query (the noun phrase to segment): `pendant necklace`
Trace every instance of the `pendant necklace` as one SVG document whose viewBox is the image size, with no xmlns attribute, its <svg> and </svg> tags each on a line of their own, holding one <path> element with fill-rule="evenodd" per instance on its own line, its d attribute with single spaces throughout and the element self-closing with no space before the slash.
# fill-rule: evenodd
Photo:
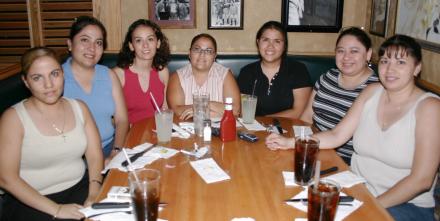
<svg viewBox="0 0 440 221">
<path fill-rule="evenodd" d="M 52 122 L 51 124 L 52 128 L 58 133 L 59 137 L 60 135 L 63 139 L 64 143 L 66 142 L 66 135 L 64 134 L 65 124 L 65 110 L 64 103 L 61 103 L 63 112 L 63 120 L 62 127 L 61 129 L 57 127 L 55 123 Z M 45 121 L 50 122 L 38 108 L 36 108 Z"/>
</svg>

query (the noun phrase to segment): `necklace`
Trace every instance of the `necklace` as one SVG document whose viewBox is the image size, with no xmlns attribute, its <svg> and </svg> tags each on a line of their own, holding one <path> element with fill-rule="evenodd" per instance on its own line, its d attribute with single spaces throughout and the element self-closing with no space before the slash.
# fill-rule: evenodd
<svg viewBox="0 0 440 221">
<path fill-rule="evenodd" d="M 64 134 L 65 124 L 65 111 L 64 102 L 63 104 L 61 100 L 61 103 L 63 115 L 62 117 L 63 121 L 61 129 L 57 127 L 55 123 L 53 122 L 51 122 L 51 125 L 52 127 L 58 134 L 60 136 L 63 138 L 64 144 L 66 141 L 66 135 Z M 44 115 L 38 108 L 36 108 L 39 113 L 43 118 L 46 122 L 50 122 L 49 121 Z"/>
</svg>

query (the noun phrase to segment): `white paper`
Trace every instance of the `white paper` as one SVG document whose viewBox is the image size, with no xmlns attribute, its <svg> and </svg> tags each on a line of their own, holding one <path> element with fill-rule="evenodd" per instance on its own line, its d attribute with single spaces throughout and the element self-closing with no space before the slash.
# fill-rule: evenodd
<svg viewBox="0 0 440 221">
<path fill-rule="evenodd" d="M 329 180 L 333 181 L 337 183 L 342 187 L 345 188 L 349 188 L 357 184 L 361 183 L 365 183 L 366 181 L 363 177 L 359 176 L 348 170 L 346 171 L 340 172 L 330 176 L 323 178 L 323 180 Z"/>
<path fill-rule="evenodd" d="M 126 211 L 131 211 L 133 210 L 131 206 L 129 208 L 111 209 L 94 209 L 90 207 L 87 207 L 79 210 L 80 212 L 84 214 L 85 217 L 87 217 L 98 214 L 102 214 L 102 215 L 98 215 L 94 217 L 90 218 L 91 220 L 110 221 L 131 221 L 131 220 L 135 221 L 136 220 L 133 214 L 126 213 Z M 131 198 L 120 199 L 110 198 L 106 198 L 99 202 L 131 202 Z M 163 210 L 163 207 L 159 207 L 159 212 Z M 103 214 L 108 212 L 116 212 L 114 213 Z M 162 219 L 157 219 L 160 220 L 164 220 Z"/>
<path fill-rule="evenodd" d="M 239 218 L 234 218 L 230 221 L 255 221 L 255 219 L 248 217 L 243 217 Z"/>
<path fill-rule="evenodd" d="M 156 160 L 161 158 L 164 159 L 168 159 L 180 151 L 170 148 L 163 147 L 157 146 L 146 152 L 143 156 L 139 157 L 136 161 L 132 162 L 132 169 L 136 169 L 143 168 L 147 165 L 150 164 Z M 101 173 L 106 173 L 109 169 L 116 168 L 122 171 L 126 172 L 128 168 L 121 165 L 126 159 L 124 154 L 121 150 L 109 163 Z M 149 143 L 145 143 L 135 147 L 131 149 L 127 148 L 125 149 L 129 157 L 146 149 L 151 147 L 153 145 Z"/>
<path fill-rule="evenodd" d="M 173 129 L 177 132 L 173 132 L 172 135 L 174 137 L 176 136 L 180 138 L 187 139 L 192 135 L 187 131 L 180 127 L 174 123 L 173 124 Z"/>
<path fill-rule="evenodd" d="M 295 137 L 301 135 L 301 131 L 303 127 L 304 129 L 304 136 L 313 135 L 313 132 L 310 126 L 293 126 L 294 132 Z"/>
<path fill-rule="evenodd" d="M 254 120 L 254 122 L 250 124 L 246 123 L 243 122 L 242 118 L 239 118 L 238 120 L 247 130 L 254 131 L 266 131 L 266 128 L 262 125 L 256 120 Z"/>
<path fill-rule="evenodd" d="M 353 200 L 355 201 L 351 202 L 352 206 L 338 206 L 335 217 L 335 221 L 339 221 L 344 219 L 363 204 L 364 203 L 360 201 L 355 199 Z M 307 201 L 306 203 L 302 202 L 287 202 L 285 203 L 296 208 L 302 211 L 307 212 Z M 302 191 L 293 197 L 292 199 L 307 198 L 308 198 L 308 190 L 307 188 Z M 339 196 L 346 196 L 346 194 L 341 192 Z"/>
<path fill-rule="evenodd" d="M 224 172 L 212 158 L 206 158 L 208 159 L 204 159 L 190 162 L 191 165 L 194 169 L 201 177 L 208 184 L 225 180 L 229 180 L 230 179 L 229 175 Z"/>
<path fill-rule="evenodd" d="M 294 172 L 288 171 L 282 171 L 283 178 L 284 180 L 285 186 L 301 186 L 297 184 L 296 183 L 294 177 Z"/>
</svg>

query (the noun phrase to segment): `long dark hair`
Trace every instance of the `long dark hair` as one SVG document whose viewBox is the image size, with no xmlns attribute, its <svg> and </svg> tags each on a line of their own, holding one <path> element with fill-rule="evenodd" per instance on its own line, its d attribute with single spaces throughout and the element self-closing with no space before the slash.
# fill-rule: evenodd
<svg viewBox="0 0 440 221">
<path fill-rule="evenodd" d="M 101 31 L 103 36 L 103 49 L 105 50 L 107 46 L 107 41 L 106 39 L 107 35 L 106 30 L 103 24 L 97 19 L 93 17 L 87 16 L 80 16 L 76 18 L 75 19 L 70 29 L 70 33 L 69 37 L 73 42 L 73 38 L 87 26 L 90 25 L 94 25 L 98 27 Z"/>
<path fill-rule="evenodd" d="M 134 51 L 130 51 L 129 44 L 132 40 L 132 36 L 135 29 L 140 26 L 144 26 L 149 27 L 153 30 L 155 34 L 157 39 L 160 40 L 160 47 L 158 48 L 154 57 L 152 66 L 158 70 L 162 70 L 166 66 L 169 61 L 170 57 L 170 52 L 168 40 L 166 36 L 162 32 L 159 26 L 153 22 L 149 20 L 143 19 L 139 19 L 130 25 L 127 32 L 121 49 L 118 55 L 117 66 L 121 68 L 126 68 L 131 65 L 132 65 L 135 57 Z"/>
<path fill-rule="evenodd" d="M 256 42 L 260 39 L 264 31 L 265 31 L 269 29 L 273 29 L 278 31 L 282 34 L 284 42 L 284 50 L 282 54 L 283 57 L 286 56 L 288 47 L 288 41 L 287 32 L 281 23 L 277 21 L 269 21 L 265 23 L 259 28 L 259 29 L 256 35 Z M 257 47 L 258 49 L 258 45 L 257 43 Z"/>
<path fill-rule="evenodd" d="M 336 41 L 336 46 L 338 45 L 340 41 L 343 37 L 348 35 L 353 36 L 364 46 L 367 51 L 372 47 L 371 39 L 370 38 L 366 32 L 360 28 L 356 27 L 349 27 L 341 31 Z"/>
</svg>

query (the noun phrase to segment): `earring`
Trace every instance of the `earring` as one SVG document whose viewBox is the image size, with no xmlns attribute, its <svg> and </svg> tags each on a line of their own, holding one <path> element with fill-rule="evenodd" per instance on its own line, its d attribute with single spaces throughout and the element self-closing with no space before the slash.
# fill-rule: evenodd
<svg viewBox="0 0 440 221">
<path fill-rule="evenodd" d="M 367 60 L 366 65 L 367 63 L 367 66 L 371 68 L 372 66 L 372 62 L 371 64 L 370 60 Z"/>
</svg>

